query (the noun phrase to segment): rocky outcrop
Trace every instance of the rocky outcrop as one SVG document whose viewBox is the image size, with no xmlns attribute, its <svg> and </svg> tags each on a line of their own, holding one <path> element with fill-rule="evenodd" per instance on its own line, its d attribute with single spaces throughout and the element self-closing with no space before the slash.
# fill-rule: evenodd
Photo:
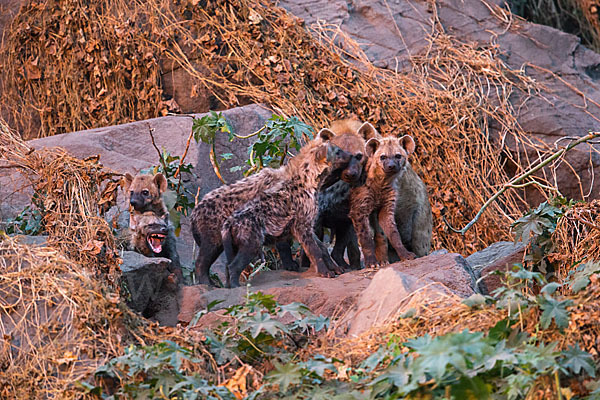
<svg viewBox="0 0 600 400">
<path fill-rule="evenodd" d="M 121 285 L 127 292 L 127 304 L 134 310 L 149 318 L 156 320 L 163 325 L 172 326 L 176 325 L 179 307 L 178 302 L 179 288 L 176 282 L 169 279 L 170 274 L 169 269 L 172 260 L 164 258 L 148 258 L 136 252 L 124 251 L 121 257 L 123 262 L 120 266 L 122 272 L 121 279 Z"/>
<path fill-rule="evenodd" d="M 436 17 L 444 31 L 465 42 L 472 42 L 481 47 L 497 46 L 503 54 L 502 61 L 515 70 L 524 68 L 526 73 L 546 88 L 541 96 L 532 96 L 516 111 L 519 124 L 530 136 L 533 142 L 541 142 L 553 147 L 556 140 L 569 136 L 581 136 L 592 130 L 600 129 L 600 55 L 580 44 L 579 38 L 552 28 L 528 22 L 507 13 L 499 8 L 507 8 L 503 0 L 484 1 L 478 0 L 447 0 L 436 2 L 437 13 L 434 15 L 431 3 L 424 1 L 348 0 L 283 0 L 277 3 L 293 14 L 304 19 L 308 27 L 318 23 L 334 24 L 360 44 L 364 52 L 375 65 L 393 70 L 410 71 L 410 57 L 418 54 L 429 46 L 428 36 Z M 600 195 L 600 179 L 592 179 L 593 169 L 600 167 L 600 154 L 589 151 L 588 145 L 580 145 L 568 154 L 567 159 L 582 180 L 581 184 L 570 168 L 565 165 L 560 166 L 556 182 L 562 194 L 576 199 L 589 193 L 593 199 Z M 530 192 L 528 201 L 535 206 L 542 199 Z M 513 100 L 516 106 L 524 99 L 514 93 Z"/>
<path fill-rule="evenodd" d="M 383 322 L 405 309 L 407 305 L 414 306 L 416 302 L 422 304 L 438 298 L 438 295 L 467 297 L 474 293 L 473 285 L 474 281 L 470 267 L 460 255 L 451 253 L 426 256 L 415 260 L 396 263 L 380 270 L 362 270 L 349 272 L 332 279 L 311 276 L 308 272 L 302 273 L 286 271 L 264 271 L 251 280 L 249 288 L 243 287 L 232 289 L 211 289 L 204 285 L 188 286 L 182 291 L 179 321 L 187 325 L 199 311 L 206 310 L 209 304 L 220 302 L 215 306 L 196 323 L 200 326 L 208 326 L 223 321 L 222 309 L 243 302 L 248 290 L 273 295 L 276 301 L 282 304 L 301 302 L 308 306 L 314 314 L 323 315 L 337 320 L 337 331 L 341 334 L 357 335 Z M 418 296 L 410 296 L 418 292 Z"/>
</svg>

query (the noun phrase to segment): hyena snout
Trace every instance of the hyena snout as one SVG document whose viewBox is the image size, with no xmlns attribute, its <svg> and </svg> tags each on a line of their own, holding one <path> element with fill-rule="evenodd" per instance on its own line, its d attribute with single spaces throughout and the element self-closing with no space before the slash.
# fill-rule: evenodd
<svg viewBox="0 0 600 400">
<path fill-rule="evenodd" d="M 149 200 L 148 196 L 145 196 L 141 193 L 132 193 L 130 197 L 130 203 L 133 208 L 137 210 L 143 209 L 149 202 Z"/>
<path fill-rule="evenodd" d="M 163 246 L 166 240 L 168 232 L 168 227 L 162 224 L 154 224 L 148 227 L 148 233 L 146 237 L 147 243 L 154 253 L 158 254 L 162 252 Z"/>
<path fill-rule="evenodd" d="M 404 158 L 399 159 L 394 157 L 393 159 L 392 157 L 382 160 L 382 164 L 383 170 L 386 174 L 395 174 L 401 171 L 406 161 Z"/>
<path fill-rule="evenodd" d="M 343 171 L 341 176 L 342 180 L 350 184 L 355 183 L 359 180 L 363 170 L 363 166 L 360 162 L 353 158 L 352 159 L 347 168 Z"/>
</svg>

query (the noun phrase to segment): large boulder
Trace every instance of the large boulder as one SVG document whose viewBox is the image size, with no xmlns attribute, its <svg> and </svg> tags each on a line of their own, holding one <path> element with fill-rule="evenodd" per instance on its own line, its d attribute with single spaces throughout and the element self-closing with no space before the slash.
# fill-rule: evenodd
<svg viewBox="0 0 600 400">
<path fill-rule="evenodd" d="M 212 310 L 198 321 L 200 327 L 223 321 L 221 310 L 235 304 L 239 304 L 243 302 L 248 290 L 271 294 L 281 304 L 300 302 L 308 306 L 313 313 L 337 319 L 336 329 L 341 334 L 357 335 L 395 315 L 408 307 L 426 303 L 442 295 L 449 296 L 467 297 L 474 293 L 474 276 L 469 266 L 460 255 L 452 253 L 430 255 L 414 260 L 396 263 L 381 270 L 361 270 L 345 273 L 335 278 L 324 278 L 311 276 L 309 272 L 271 271 L 262 272 L 251 280 L 249 288 L 243 287 L 232 289 L 211 289 L 204 285 L 188 286 L 182 291 L 179 321 L 184 324 L 188 324 L 198 312 L 206 309 L 210 303 L 221 301 Z"/>
<path fill-rule="evenodd" d="M 526 244 L 522 242 L 511 242 L 501 241 L 493 244 L 482 250 L 470 255 L 466 260 L 474 272 L 478 280 L 480 280 L 480 285 L 484 294 L 489 294 L 502 285 L 502 277 L 493 272 L 505 272 L 516 263 L 522 263 L 526 247 Z"/>
<path fill-rule="evenodd" d="M 98 154 L 103 165 L 119 173 L 136 173 L 142 169 L 157 165 L 159 161 L 158 154 L 152 143 L 150 132 L 151 130 L 158 148 L 164 149 L 173 155 L 184 155 L 193 120 L 191 115 L 181 115 L 164 117 L 107 127 L 69 133 L 33 140 L 28 142 L 33 148 L 62 147 L 74 156 L 83 158 Z M 211 147 L 203 142 L 197 144 L 192 140 L 185 161 L 193 164 L 195 176 L 184 177 L 186 188 L 194 195 L 199 192 L 201 196 L 222 184 L 214 172 L 209 157 Z M 21 177 L 17 171 L 6 169 L 0 169 L 0 220 L 14 217 L 30 203 L 31 191 L 26 180 Z M 247 135 L 261 128 L 273 113 L 261 105 L 250 105 L 221 112 L 238 135 Z M 231 167 L 244 164 L 248 154 L 248 149 L 253 139 L 237 139 L 230 143 L 226 134 L 221 134 L 216 137 L 215 146 L 216 154 L 233 153 L 233 158 L 221 162 L 221 172 L 226 182 L 230 183 L 242 177 L 241 171 L 230 171 Z M 177 248 L 183 265 L 191 268 L 193 264 L 193 241 L 188 218 L 183 218 L 181 234 L 177 240 Z M 126 226 L 128 219 L 127 206 L 124 195 L 121 191 L 115 214 L 121 214 L 120 222 Z M 219 262 L 215 269 L 219 269 L 223 262 Z M 207 114 L 196 114 L 195 117 L 201 117 Z"/>
<path fill-rule="evenodd" d="M 300 302 L 308 306 L 314 314 L 320 314 L 330 317 L 343 314 L 349 310 L 355 303 L 358 296 L 368 285 L 371 279 L 362 271 L 355 271 L 343 274 L 333 279 L 314 276 L 307 272 L 303 273 L 279 270 L 262 272 L 251 280 L 251 288 L 242 287 L 231 289 L 210 289 L 203 285 L 188 286 L 183 288 L 179 321 L 185 324 L 189 323 L 197 312 L 206 309 L 209 304 L 215 301 L 222 301 L 211 310 L 220 310 L 243 302 L 248 290 L 272 295 L 281 304 Z"/>
<path fill-rule="evenodd" d="M 349 325 L 348 336 L 357 336 L 372 328 L 377 326 L 408 311 L 415 306 L 415 300 L 420 306 L 443 295 L 450 295 L 450 291 L 443 285 L 427 279 L 420 279 L 402 272 L 392 267 L 388 267 L 377 272 L 367 289 L 361 293 L 355 310 L 347 320 Z"/>
</svg>

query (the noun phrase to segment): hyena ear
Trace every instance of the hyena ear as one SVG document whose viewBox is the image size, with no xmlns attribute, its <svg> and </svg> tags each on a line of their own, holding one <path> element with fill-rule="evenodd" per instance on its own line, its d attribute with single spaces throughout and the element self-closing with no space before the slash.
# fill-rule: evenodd
<svg viewBox="0 0 600 400">
<path fill-rule="evenodd" d="M 335 135 L 335 133 L 329 129 L 328 128 L 324 128 L 320 130 L 317 136 L 317 138 L 319 138 L 323 140 L 324 141 L 328 141 L 332 139 Z"/>
<path fill-rule="evenodd" d="M 332 151 L 331 146 L 327 145 L 322 145 L 317 148 L 317 149 L 315 153 L 315 159 L 317 162 L 321 162 L 325 161 L 328 157 L 328 154 Z"/>
<path fill-rule="evenodd" d="M 129 229 L 132 230 L 136 230 L 137 228 L 137 221 L 138 223 L 136 216 L 139 215 L 132 212 L 130 212 L 129 225 Z"/>
<path fill-rule="evenodd" d="M 409 155 L 413 153 L 415 149 L 415 143 L 413 139 L 410 135 L 405 135 L 399 138 L 400 143 L 407 153 L 407 155 Z"/>
<path fill-rule="evenodd" d="M 158 173 L 154 176 L 153 180 L 159 190 L 159 193 L 164 193 L 167 189 L 167 181 L 163 174 L 162 173 Z"/>
<path fill-rule="evenodd" d="M 133 181 L 134 177 L 129 173 L 125 173 L 124 177 L 122 179 L 122 184 L 123 190 L 126 194 L 128 191 L 130 186 Z"/>
<path fill-rule="evenodd" d="M 368 122 L 366 122 L 362 125 L 361 125 L 357 132 L 359 136 L 363 137 L 366 140 L 368 140 L 375 137 L 379 135 L 377 131 L 373 125 Z"/>
<path fill-rule="evenodd" d="M 373 155 L 376 151 L 380 144 L 380 141 L 376 138 L 372 138 L 367 141 L 367 142 L 365 146 L 365 152 L 368 157 L 372 157 Z"/>
</svg>

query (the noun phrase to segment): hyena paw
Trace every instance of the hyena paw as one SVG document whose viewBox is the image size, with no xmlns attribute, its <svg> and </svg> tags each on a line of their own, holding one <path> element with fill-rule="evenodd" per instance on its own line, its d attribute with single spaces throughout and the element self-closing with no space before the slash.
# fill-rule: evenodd
<svg viewBox="0 0 600 400">
<path fill-rule="evenodd" d="M 400 257 L 402 261 L 408 260 L 412 260 L 417 258 L 415 254 L 409 251 L 405 251 Z"/>
</svg>

